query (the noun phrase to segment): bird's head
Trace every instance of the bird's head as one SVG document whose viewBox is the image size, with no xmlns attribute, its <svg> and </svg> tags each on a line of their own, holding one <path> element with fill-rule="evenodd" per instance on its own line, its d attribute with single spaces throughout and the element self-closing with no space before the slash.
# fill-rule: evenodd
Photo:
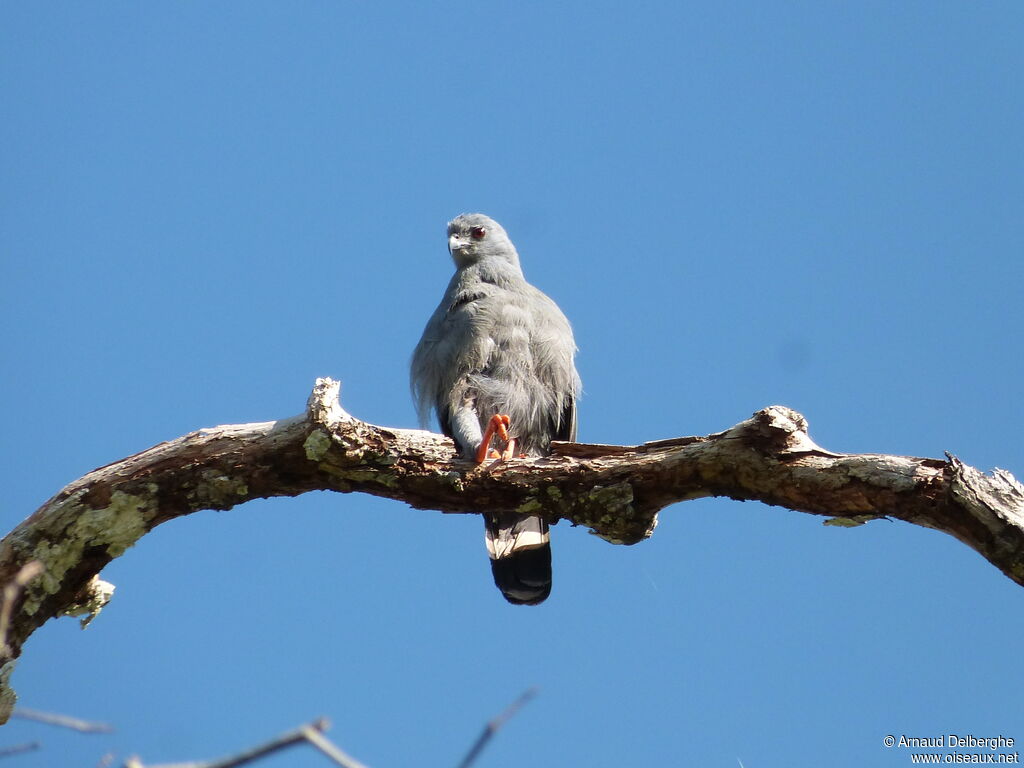
<svg viewBox="0 0 1024 768">
<path fill-rule="evenodd" d="M 448 247 L 457 268 L 462 268 L 487 259 L 499 259 L 517 267 L 519 266 L 518 254 L 507 234 L 500 224 L 484 214 L 472 213 L 459 215 L 448 224 Z"/>
</svg>

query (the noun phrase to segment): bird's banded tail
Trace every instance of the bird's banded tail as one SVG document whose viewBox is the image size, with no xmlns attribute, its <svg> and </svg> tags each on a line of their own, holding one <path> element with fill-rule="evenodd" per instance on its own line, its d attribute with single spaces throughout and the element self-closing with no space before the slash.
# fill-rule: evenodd
<svg viewBox="0 0 1024 768">
<path fill-rule="evenodd" d="M 485 516 L 485 539 L 490 559 L 495 584 L 509 602 L 516 604 L 540 604 L 550 595 L 552 583 L 551 553 L 547 521 L 539 517 L 503 518 Z"/>
</svg>

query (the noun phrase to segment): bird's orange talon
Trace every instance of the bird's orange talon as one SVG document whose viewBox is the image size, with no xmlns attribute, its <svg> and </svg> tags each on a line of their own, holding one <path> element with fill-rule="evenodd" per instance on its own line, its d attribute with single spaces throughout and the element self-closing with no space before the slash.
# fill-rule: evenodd
<svg viewBox="0 0 1024 768">
<path fill-rule="evenodd" d="M 501 458 L 506 461 L 511 459 L 515 454 L 515 449 L 516 441 L 513 437 L 513 439 L 508 440 L 506 450 L 502 453 Z"/>
<path fill-rule="evenodd" d="M 507 429 L 510 425 L 510 416 L 502 414 L 498 414 L 491 418 L 496 433 L 503 441 L 507 442 L 509 438 Z"/>
<path fill-rule="evenodd" d="M 508 432 L 508 428 L 510 424 L 510 417 L 505 414 L 495 414 L 491 418 L 483 435 L 476 457 L 477 463 L 483 463 L 491 455 L 490 444 L 495 434 L 503 441 L 514 447 L 514 441 L 510 441 Z M 507 458 L 511 456 L 494 452 L 498 458 Z"/>
</svg>

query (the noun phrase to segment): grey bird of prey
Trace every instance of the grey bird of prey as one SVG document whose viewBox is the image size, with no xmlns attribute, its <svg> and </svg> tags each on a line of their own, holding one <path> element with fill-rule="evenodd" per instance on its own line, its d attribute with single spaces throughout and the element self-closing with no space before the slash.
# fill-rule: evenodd
<svg viewBox="0 0 1024 768">
<path fill-rule="evenodd" d="M 413 354 L 410 381 L 421 424 L 426 427 L 432 409 L 443 432 L 454 440 L 463 457 L 481 462 L 489 458 L 492 435 L 505 444 L 504 459 L 518 452 L 527 456 L 545 456 L 553 439 L 572 441 L 576 438 L 576 402 L 582 385 L 574 365 L 576 347 L 569 322 L 555 303 L 524 279 L 516 249 L 503 228 L 490 217 L 477 213 L 460 215 L 448 224 L 448 247 L 457 269 L 440 303 L 432 315 Z M 542 517 L 487 513 L 484 509 L 485 536 L 495 583 L 510 603 L 535 605 L 547 598 L 551 589 L 551 556 L 548 525 Z"/>
</svg>

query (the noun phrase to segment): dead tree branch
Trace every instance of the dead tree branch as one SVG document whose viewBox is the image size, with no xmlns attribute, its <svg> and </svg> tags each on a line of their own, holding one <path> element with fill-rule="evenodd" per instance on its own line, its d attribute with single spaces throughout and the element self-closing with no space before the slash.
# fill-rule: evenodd
<svg viewBox="0 0 1024 768">
<path fill-rule="evenodd" d="M 8 747 L 0 748 L 0 758 L 19 755 L 27 752 L 34 751 L 40 748 L 40 744 L 37 742 L 30 742 Z"/>
<path fill-rule="evenodd" d="M 363 764 L 350 757 L 324 736 L 323 732 L 330 728 L 330 722 L 325 718 L 322 718 L 283 734 L 266 743 L 221 760 L 206 762 L 196 762 L 156 765 L 148 766 L 148 768 L 237 768 L 302 743 L 310 743 L 336 765 L 346 768 L 367 768 Z M 138 757 L 130 757 L 125 764 L 125 768 L 147 768 L 141 761 Z"/>
<path fill-rule="evenodd" d="M 84 720 L 79 718 L 21 707 L 16 707 L 10 716 L 14 717 L 39 722 L 76 731 L 82 733 L 111 733 L 115 730 L 111 725 L 104 723 Z"/>
<path fill-rule="evenodd" d="M 105 565 L 162 522 L 203 509 L 225 510 L 255 498 L 293 496 L 315 490 L 367 493 L 402 501 L 416 508 L 461 514 L 481 509 L 538 514 L 584 526 L 612 543 L 633 544 L 651 535 L 660 509 L 677 502 L 712 496 L 759 501 L 829 518 L 831 524 L 856 525 L 876 518 L 893 518 L 946 532 L 976 550 L 1016 583 L 1024 585 L 1024 487 L 1002 469 L 988 476 L 948 455 L 945 460 L 869 454 L 846 455 L 823 450 L 809 438 L 805 418 L 788 408 L 773 405 L 722 433 L 625 446 L 555 443 L 552 456 L 477 467 L 456 457 L 451 440 L 425 431 L 377 427 L 354 418 L 340 408 L 337 381 L 319 379 L 304 414 L 282 421 L 222 426 L 198 431 L 100 468 L 69 484 L 0 542 L 0 584 L 10 584 L 27 563 L 38 560 L 44 569 L 12 601 L 0 682 L 0 722 L 6 721 L 14 702 L 7 685 L 13 663 L 30 634 L 49 619 L 61 615 L 95 616 L 114 589 L 97 577 Z"/>
<path fill-rule="evenodd" d="M 537 687 L 531 687 L 519 695 L 506 709 L 486 723 L 481 733 L 457 768 L 470 768 L 496 733 L 504 726 L 506 722 L 516 715 L 523 706 L 537 695 Z"/>
</svg>

